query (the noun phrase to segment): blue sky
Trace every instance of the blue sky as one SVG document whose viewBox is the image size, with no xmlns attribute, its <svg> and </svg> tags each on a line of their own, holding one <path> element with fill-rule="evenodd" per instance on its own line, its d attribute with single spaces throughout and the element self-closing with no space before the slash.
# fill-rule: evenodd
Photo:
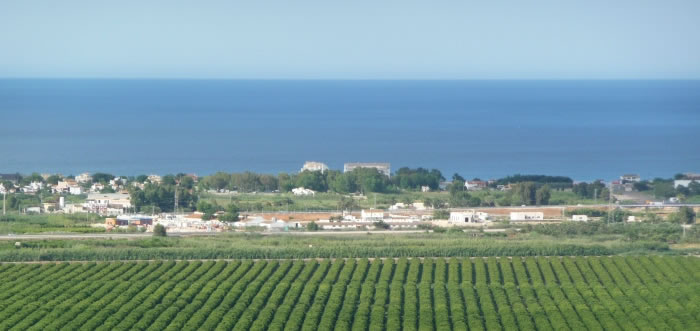
<svg viewBox="0 0 700 331">
<path fill-rule="evenodd" d="M 340 79 L 700 79 L 700 0 L 596 0 L 462 1 L 364 0 L 342 1 L 323 0 L 189 1 L 166 0 L 79 1 L 0 0 L 0 77 L 163 78 Z"/>
</svg>

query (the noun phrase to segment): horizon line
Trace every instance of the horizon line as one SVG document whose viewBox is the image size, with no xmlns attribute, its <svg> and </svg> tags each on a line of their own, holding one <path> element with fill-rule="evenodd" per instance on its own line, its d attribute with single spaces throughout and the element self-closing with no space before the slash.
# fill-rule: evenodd
<svg viewBox="0 0 700 331">
<path fill-rule="evenodd" d="M 145 81 L 150 80 L 161 80 L 216 81 L 700 81 L 700 77 L 696 78 L 211 78 L 189 77 L 4 77 L 0 76 L 0 80 L 141 80 Z"/>
</svg>

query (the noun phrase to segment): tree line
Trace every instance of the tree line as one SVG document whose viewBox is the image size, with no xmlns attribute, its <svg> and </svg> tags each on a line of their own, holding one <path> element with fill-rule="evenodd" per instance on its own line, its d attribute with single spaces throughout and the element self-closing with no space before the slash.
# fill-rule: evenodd
<svg viewBox="0 0 700 331">
<path fill-rule="evenodd" d="M 275 191 L 288 192 L 297 187 L 302 187 L 319 192 L 354 193 L 387 192 L 394 192 L 400 189 L 407 190 L 418 190 L 425 185 L 432 190 L 438 189 L 441 181 L 445 179 L 439 170 L 435 169 L 430 170 L 422 168 L 412 169 L 403 166 L 391 178 L 373 168 L 358 168 L 348 172 L 333 170 L 323 171 L 305 171 L 298 173 L 281 173 L 276 176 L 268 174 L 259 174 L 251 172 L 235 173 L 218 172 L 212 175 L 202 178 L 199 185 L 202 189 L 224 190 L 244 192 L 271 192 Z"/>
</svg>

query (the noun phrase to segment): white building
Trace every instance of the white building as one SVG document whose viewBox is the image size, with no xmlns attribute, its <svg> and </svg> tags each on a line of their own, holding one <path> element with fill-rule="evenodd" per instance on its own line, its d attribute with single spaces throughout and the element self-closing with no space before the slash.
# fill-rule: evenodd
<svg viewBox="0 0 700 331">
<path fill-rule="evenodd" d="M 421 221 L 420 217 L 416 215 L 394 214 L 388 214 L 383 220 L 387 223 L 393 222 L 394 223 L 412 223 Z"/>
<path fill-rule="evenodd" d="M 57 193 L 68 193 L 74 195 L 79 195 L 83 193 L 82 189 L 75 180 L 69 179 L 67 179 L 63 181 L 59 181 L 55 187 L 52 189 Z"/>
<path fill-rule="evenodd" d="M 105 188 L 104 184 L 100 183 L 93 183 L 90 189 L 90 191 L 94 193 L 98 193 L 105 189 Z"/>
<path fill-rule="evenodd" d="M 82 204 L 65 204 L 65 205 L 62 209 L 64 213 L 70 214 L 77 213 L 81 213 L 85 211 L 85 210 Z"/>
<path fill-rule="evenodd" d="M 465 181 L 465 188 L 468 190 L 479 190 L 484 189 L 487 187 L 487 183 L 483 181 Z"/>
<path fill-rule="evenodd" d="M 636 174 L 625 174 L 621 176 L 620 175 L 620 180 L 626 182 L 640 182 L 641 180 L 640 176 Z"/>
<path fill-rule="evenodd" d="M 344 172 L 350 172 L 358 168 L 372 168 L 377 169 L 381 173 L 387 176 L 391 176 L 391 172 L 390 163 L 344 163 Z"/>
<path fill-rule="evenodd" d="M 160 224 L 166 227 L 168 232 L 220 232 L 228 229 L 228 225 L 217 220 L 212 220 L 206 221 L 201 219 L 201 214 L 199 218 L 193 218 L 183 215 L 168 215 L 164 218 L 159 219 L 153 223 L 155 224 Z"/>
<path fill-rule="evenodd" d="M 409 207 L 406 204 L 401 202 L 397 202 L 389 207 L 389 210 L 396 210 L 405 209 Z"/>
<path fill-rule="evenodd" d="M 695 182 L 696 183 L 700 183 L 700 180 L 690 179 L 683 179 L 679 180 L 674 180 L 674 188 L 678 188 L 679 186 L 688 187 L 691 183 Z"/>
<path fill-rule="evenodd" d="M 291 190 L 294 195 L 299 196 L 310 196 L 308 195 L 314 196 L 316 192 L 312 190 L 304 188 L 305 187 L 299 187 Z"/>
<path fill-rule="evenodd" d="M 69 193 L 72 195 L 81 195 L 83 192 L 82 187 L 78 186 L 70 186 L 69 189 Z"/>
<path fill-rule="evenodd" d="M 147 178 L 150 182 L 155 184 L 156 183 L 160 183 L 162 181 L 162 177 L 158 175 L 152 174 L 153 175 L 149 175 Z"/>
<path fill-rule="evenodd" d="M 321 220 L 317 222 L 317 223 L 321 229 L 326 230 L 356 230 L 362 228 L 362 227 L 373 228 L 373 225 L 369 225 L 365 223 L 355 222 L 333 222 L 326 220 Z"/>
<path fill-rule="evenodd" d="M 75 177 L 75 181 L 78 183 L 86 183 L 91 181 L 92 179 L 91 175 L 88 173 L 84 173 Z"/>
<path fill-rule="evenodd" d="M 296 222 L 292 222 L 288 223 L 282 220 L 275 219 L 268 220 L 260 216 L 233 223 L 233 226 L 240 229 L 243 229 L 251 227 L 257 227 L 266 229 L 272 231 L 285 231 L 291 228 L 297 228 L 301 227 L 300 223 Z"/>
<path fill-rule="evenodd" d="M 477 212 L 474 210 L 466 210 L 468 211 L 456 212 L 450 212 L 450 216 L 448 222 L 451 224 L 460 225 L 458 224 L 480 223 L 486 221 L 488 218 L 488 214 L 484 212 Z"/>
<path fill-rule="evenodd" d="M 361 220 L 364 222 L 373 222 L 380 221 L 384 219 L 384 210 L 380 210 L 376 209 L 364 210 L 364 208 L 361 212 Z"/>
<path fill-rule="evenodd" d="M 425 203 L 421 202 L 414 202 L 412 205 L 412 206 L 415 210 L 419 210 L 421 211 L 429 209 L 425 206 Z"/>
<path fill-rule="evenodd" d="M 109 183 L 110 187 L 115 191 L 120 189 L 123 185 L 127 183 L 127 180 L 123 178 L 116 178 L 109 181 Z"/>
<path fill-rule="evenodd" d="M 56 183 L 58 184 L 53 187 L 54 191 L 59 192 L 68 192 L 69 188 L 73 186 L 78 184 L 73 180 L 67 179 L 63 181 L 59 181 Z"/>
<path fill-rule="evenodd" d="M 394 204 L 389 207 L 389 210 L 396 210 L 409 209 L 420 210 L 420 211 L 428 209 L 423 202 L 415 202 L 411 204 L 406 204 L 402 202 L 399 202 Z"/>
<path fill-rule="evenodd" d="M 544 218 L 543 212 L 511 212 L 510 215 L 510 220 L 513 221 L 536 221 L 543 220 Z"/>
<path fill-rule="evenodd" d="M 572 221 L 576 221 L 587 222 L 588 220 L 588 216 L 586 215 L 572 215 Z"/>
<path fill-rule="evenodd" d="M 154 221 L 154 217 L 143 215 L 120 215 L 115 218 L 123 224 L 141 226 L 145 226 L 152 225 Z"/>
<path fill-rule="evenodd" d="M 300 172 L 307 171 L 319 171 L 323 173 L 329 169 L 329 168 L 325 163 L 313 161 L 306 161 L 300 171 Z"/>
<path fill-rule="evenodd" d="M 386 223 L 391 227 L 389 228 L 393 230 L 408 229 L 413 229 L 418 228 L 419 225 L 430 225 L 430 222 L 415 221 L 413 222 L 398 222 L 390 221 Z"/>
<path fill-rule="evenodd" d="M 112 215 L 117 215 L 125 213 L 132 207 L 130 200 L 130 195 L 126 193 L 109 193 L 105 194 L 89 194 L 84 206 L 86 210 L 94 213 Z"/>
<path fill-rule="evenodd" d="M 31 182 L 30 184 L 21 188 L 20 190 L 25 193 L 32 194 L 36 193 L 44 187 L 43 183 L 39 182 Z"/>
</svg>

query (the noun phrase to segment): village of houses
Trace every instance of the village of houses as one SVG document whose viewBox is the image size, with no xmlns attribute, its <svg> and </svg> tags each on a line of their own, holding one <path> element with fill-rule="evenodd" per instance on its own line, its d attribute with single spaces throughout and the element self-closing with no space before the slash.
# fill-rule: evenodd
<svg viewBox="0 0 700 331">
<path fill-rule="evenodd" d="M 215 218 L 224 212 L 215 213 L 213 220 L 203 220 L 202 212 L 182 213 L 164 213 L 151 215 L 134 213 L 126 185 L 136 185 L 143 189 L 144 184 L 136 182 L 128 183 L 125 178 L 114 178 L 107 185 L 116 193 L 99 193 L 105 190 L 105 183 L 91 183 L 92 175 L 84 172 L 73 179 L 63 179 L 50 186 L 50 192 L 61 194 L 59 200 L 24 209 L 24 213 L 81 213 L 94 214 L 106 217 L 104 224 L 92 224 L 96 227 L 103 227 L 107 230 L 134 227 L 142 231 L 152 231 L 155 224 L 161 224 L 170 232 L 191 233 L 200 232 L 248 231 L 252 230 L 276 232 L 292 231 L 305 229 L 309 223 L 314 222 L 320 230 L 341 231 L 396 230 L 426 229 L 436 227 L 478 227 L 485 228 L 505 221 L 531 224 L 568 221 L 585 222 L 592 219 L 585 215 L 566 215 L 566 209 L 575 209 L 581 206 L 501 207 L 491 207 L 467 209 L 452 209 L 440 219 L 436 219 L 434 210 L 418 200 L 409 204 L 399 202 L 386 209 L 365 209 L 358 211 L 326 212 L 252 212 L 242 213 L 238 222 L 229 223 L 221 222 Z M 627 193 L 633 189 L 631 184 L 640 180 L 639 175 L 624 175 L 610 184 L 617 190 Z M 33 194 L 44 188 L 45 183 L 33 182 L 26 186 L 7 189 L 0 184 L 0 195 L 17 191 L 27 194 Z M 378 163 L 364 164 L 346 164 L 345 171 L 364 166 L 376 168 L 385 173 L 390 173 L 388 163 Z M 329 168 L 318 162 L 307 162 L 301 170 L 321 171 Z M 475 181 L 465 181 L 466 190 L 486 189 L 487 182 Z M 66 203 L 64 195 L 80 195 L 86 194 L 86 199 L 80 203 Z M 293 195 L 304 196 L 315 195 L 314 191 L 301 187 L 292 189 Z M 677 181 L 676 185 L 687 185 L 691 182 L 700 180 L 700 176 L 695 179 Z M 161 182 L 161 176 L 149 175 L 148 180 L 155 183 Z M 628 222 L 636 222 L 634 216 L 630 216 Z M 196 175 L 188 175 L 197 181 Z"/>
<path fill-rule="evenodd" d="M 411 204 L 397 203 L 387 210 L 371 209 L 354 212 L 347 211 L 340 213 L 318 212 L 297 213 L 293 212 L 263 213 L 245 213 L 241 215 L 241 220 L 232 224 L 226 224 L 215 219 L 209 220 L 202 220 L 203 213 L 197 212 L 183 214 L 171 213 L 148 215 L 134 213 L 129 194 L 126 190 L 126 180 L 122 178 L 110 180 L 108 186 L 116 193 L 99 193 L 106 188 L 102 183 L 93 183 L 86 191 L 83 184 L 91 182 L 91 174 L 83 173 L 72 179 L 65 179 L 50 187 L 51 192 L 66 195 L 88 195 L 83 203 L 66 203 L 63 195 L 57 202 L 45 202 L 39 207 L 29 207 L 24 209 L 24 213 L 86 213 L 107 216 L 104 224 L 95 224 L 95 226 L 103 226 L 108 230 L 130 226 L 152 231 L 154 225 L 163 224 L 169 232 L 211 232 L 256 230 L 279 231 L 287 231 L 305 228 L 308 223 L 315 222 L 322 230 L 375 230 L 380 220 L 391 230 L 416 229 L 422 226 L 437 226 L 446 227 L 458 225 L 473 226 L 488 225 L 492 220 L 487 212 L 471 210 L 451 211 L 448 220 L 433 220 L 432 208 L 427 207 L 421 202 L 415 202 Z M 544 221 L 545 213 L 541 211 L 522 211 L 510 213 L 510 220 L 519 221 Z M 45 183 L 33 182 L 26 186 L 17 189 L 26 194 L 33 194 L 44 188 Z M 300 187 L 292 190 L 293 195 L 306 196 L 316 194 L 311 190 Z M 160 182 L 161 178 L 157 175 L 149 175 L 148 180 L 152 182 Z M 145 185 L 140 183 L 129 183 L 133 185 Z"/>
</svg>

